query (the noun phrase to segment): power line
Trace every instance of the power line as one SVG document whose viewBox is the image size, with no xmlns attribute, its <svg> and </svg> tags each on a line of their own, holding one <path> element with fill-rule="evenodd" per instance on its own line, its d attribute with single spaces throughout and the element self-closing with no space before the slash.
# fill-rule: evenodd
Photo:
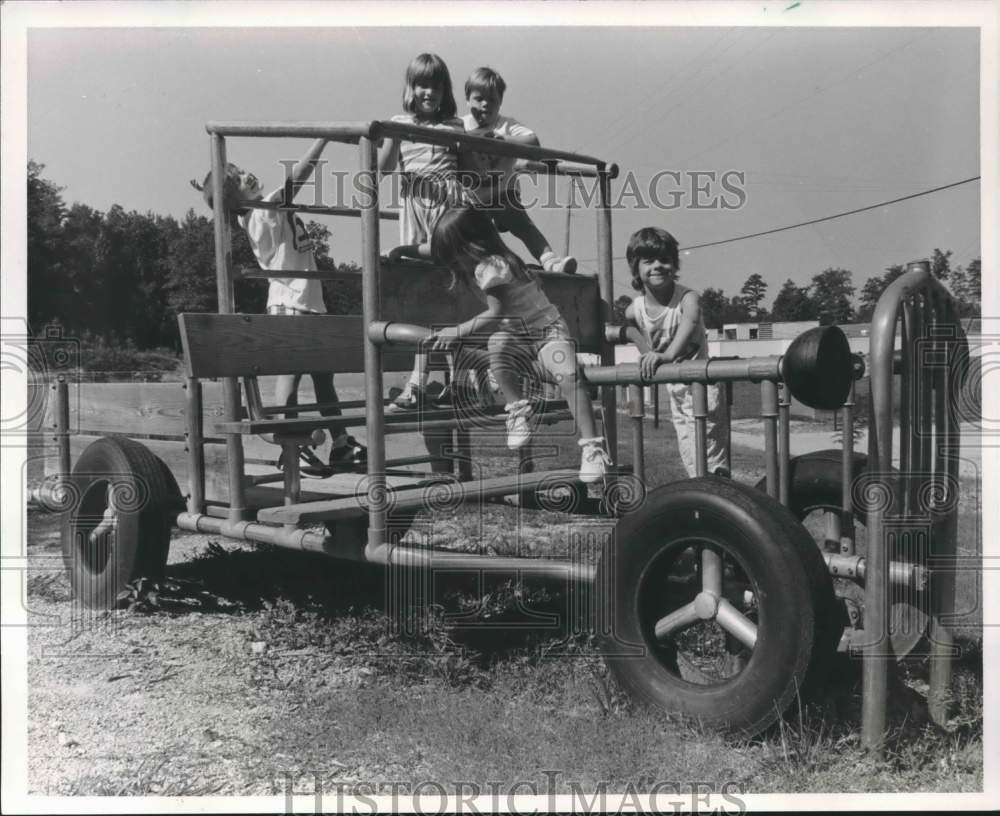
<svg viewBox="0 0 1000 816">
<path fill-rule="evenodd" d="M 980 180 L 980 175 L 890 200 L 802 222 L 762 231 L 721 240 L 703 243 L 691 246 L 681 247 L 681 251 L 688 251 L 735 242 L 777 233 L 832 220 L 917 198 L 972 182 Z M 615 256 L 612 260 L 623 260 L 626 256 Z M 581 259 L 581 261 L 596 261 L 596 258 Z"/>
<path fill-rule="evenodd" d="M 836 219 L 913 199 L 979 180 L 981 176 L 974 176 L 966 179 L 876 204 L 790 225 L 759 232 L 682 248 L 687 251 L 739 241 L 780 232 Z"/>
</svg>

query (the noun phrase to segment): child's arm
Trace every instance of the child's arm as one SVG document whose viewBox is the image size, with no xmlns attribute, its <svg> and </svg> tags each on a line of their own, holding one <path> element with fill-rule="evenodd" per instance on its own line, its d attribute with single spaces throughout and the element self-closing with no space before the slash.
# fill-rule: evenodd
<svg viewBox="0 0 1000 816">
<path fill-rule="evenodd" d="M 692 291 L 685 294 L 681 302 L 681 318 L 674 336 L 660 353 L 663 362 L 671 362 L 686 358 L 691 354 L 695 336 L 701 320 L 700 303 L 697 293 Z M 692 350 L 697 351 L 697 346 Z"/>
<path fill-rule="evenodd" d="M 475 316 L 453 327 L 449 327 L 435 332 L 427 341 L 433 343 L 432 349 L 437 351 L 446 350 L 455 342 L 466 338 L 474 334 L 488 334 L 498 327 L 504 319 L 500 298 L 493 294 L 494 290 L 502 287 L 493 287 L 485 293 L 487 301 L 487 309 Z"/>
<path fill-rule="evenodd" d="M 265 201 L 280 201 L 284 203 L 292 203 L 284 200 L 284 194 L 289 182 L 291 186 L 291 199 L 293 199 L 305 182 L 314 171 L 319 158 L 329 140 L 324 137 L 316 140 L 307 152 L 293 167 L 285 185 L 265 197 Z"/>
<path fill-rule="evenodd" d="M 399 152 L 399 142 L 395 139 L 386 139 L 379 148 L 377 161 L 379 171 L 384 174 L 389 173 L 396 169 L 398 164 Z"/>
<path fill-rule="evenodd" d="M 389 259 L 393 261 L 408 257 L 430 260 L 432 259 L 429 242 L 419 244 L 403 245 L 393 248 L 388 255 Z"/>
</svg>

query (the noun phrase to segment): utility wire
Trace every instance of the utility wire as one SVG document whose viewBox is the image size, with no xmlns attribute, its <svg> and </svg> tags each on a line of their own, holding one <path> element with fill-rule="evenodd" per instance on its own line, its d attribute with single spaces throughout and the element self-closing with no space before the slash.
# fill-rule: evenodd
<svg viewBox="0 0 1000 816">
<path fill-rule="evenodd" d="M 798 223 L 768 230 L 717 241 L 709 242 L 682 248 L 682 250 L 687 251 L 734 242 L 776 233 L 801 227 L 815 224 L 851 215 L 902 202 L 979 180 L 981 176 L 974 176 L 966 179 L 876 204 Z"/>
<path fill-rule="evenodd" d="M 679 247 L 683 252 L 735 242 L 777 233 L 840 218 L 917 198 L 972 182 L 980 180 L 981 176 L 969 177 L 969 178 L 890 200 L 806 221 L 767 230 L 716 241 L 708 242 L 691 246 L 685 246 Z M 615 256 L 612 260 L 623 260 L 626 256 Z M 596 261 L 596 258 L 581 259 L 581 261 Z"/>
</svg>

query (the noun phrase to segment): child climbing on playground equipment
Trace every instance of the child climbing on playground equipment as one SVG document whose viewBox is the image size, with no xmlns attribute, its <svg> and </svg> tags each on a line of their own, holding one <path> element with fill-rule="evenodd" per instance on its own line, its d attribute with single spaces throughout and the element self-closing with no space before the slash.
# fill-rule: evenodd
<svg viewBox="0 0 1000 816">
<path fill-rule="evenodd" d="M 533 222 L 521 202 L 518 178 L 513 172 L 516 159 L 512 157 L 463 152 L 460 159 L 469 197 L 478 204 L 488 209 L 499 232 L 510 232 L 522 242 L 547 272 L 575 273 L 577 266 L 576 259 L 571 256 L 558 257 Z M 489 67 L 479 67 L 465 81 L 465 94 L 470 112 L 461 117 L 467 134 L 538 147 L 539 140 L 533 131 L 511 117 L 501 115 L 500 111 L 507 85 L 500 75 Z"/>
<path fill-rule="evenodd" d="M 665 230 L 647 226 L 631 235 L 626 252 L 626 259 L 631 271 L 633 288 L 641 292 L 626 309 L 626 318 L 639 328 L 651 350 L 643 354 L 639 362 L 641 376 L 648 381 L 662 363 L 708 358 L 707 336 L 697 292 L 675 282 L 680 268 L 678 241 Z M 665 386 L 670 398 L 671 414 L 683 463 L 689 476 L 696 476 L 695 451 L 695 429 L 691 386 L 686 383 L 670 383 Z M 719 387 L 707 385 L 708 415 L 706 422 L 707 469 L 709 473 L 728 476 L 727 459 L 727 414 L 720 410 Z"/>
<path fill-rule="evenodd" d="M 391 260 L 409 257 L 430 259 L 431 255 L 431 238 L 436 222 L 446 210 L 464 201 L 464 192 L 457 178 L 458 156 L 454 147 L 388 138 L 380 148 L 378 162 L 380 172 L 387 173 L 399 168 L 402 182 L 401 192 L 400 245 L 388 253 Z M 448 67 L 436 54 L 423 53 L 414 58 L 407 68 L 402 103 L 405 112 L 393 116 L 391 121 L 461 133 L 464 127 L 456 115 L 457 108 Z M 417 353 L 413 370 L 403 390 L 390 406 L 390 410 L 415 410 L 425 403 L 428 377 L 426 353 Z"/>
<path fill-rule="evenodd" d="M 604 447 L 604 438 L 598 435 L 589 393 L 579 374 L 575 346 L 565 321 L 520 259 L 504 244 L 489 214 L 469 204 L 443 213 L 434 231 L 432 243 L 434 260 L 451 268 L 453 281 L 481 293 L 487 304 L 486 310 L 461 324 L 438 331 L 429 340 L 433 348 L 444 350 L 465 339 L 486 338 L 492 370 L 506 400 L 508 448 L 519 449 L 530 440 L 533 405 L 523 395 L 521 380 L 536 361 L 560 388 L 576 421 L 582 450 L 580 480 L 587 483 L 600 481 L 612 463 Z"/>
<path fill-rule="evenodd" d="M 261 268 L 270 271 L 317 271 L 312 240 L 303 221 L 294 212 L 246 207 L 245 203 L 260 201 L 288 204 L 315 169 L 316 163 L 328 140 L 319 138 L 292 169 L 285 185 L 265 196 L 255 175 L 229 163 L 223 185 L 226 206 L 246 233 L 255 256 Z M 321 280 L 297 278 L 269 278 L 267 314 L 292 315 L 326 314 Z M 329 429 L 333 439 L 327 469 L 342 470 L 364 466 L 367 449 L 338 425 L 332 422 Z M 297 404 L 297 393 L 301 375 L 278 376 L 275 385 L 275 404 L 292 407 Z M 311 373 L 317 402 L 324 403 L 339 403 L 331 372 Z M 213 207 L 211 170 L 200 186 L 192 180 L 192 186 L 201 191 L 208 206 Z M 323 464 L 305 447 L 301 458 L 311 467 L 323 469 Z M 321 409 L 322 416 L 339 416 L 340 408 Z M 294 417 L 291 411 L 286 417 Z"/>
</svg>

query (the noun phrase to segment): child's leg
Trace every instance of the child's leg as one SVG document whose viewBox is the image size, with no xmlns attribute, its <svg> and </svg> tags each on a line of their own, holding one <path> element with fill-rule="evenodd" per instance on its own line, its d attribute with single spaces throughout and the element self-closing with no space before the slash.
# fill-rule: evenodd
<svg viewBox="0 0 1000 816">
<path fill-rule="evenodd" d="M 514 207 L 507 207 L 503 214 L 503 222 L 514 236 L 521 240 L 534 258 L 541 260 L 543 255 L 552 254 L 552 248 L 525 210 Z"/>
<path fill-rule="evenodd" d="M 501 197 L 501 207 L 494 217 L 499 228 L 508 230 L 516 237 L 523 242 L 528 250 L 542 265 L 548 271 L 572 273 L 576 271 L 577 265 L 575 259 L 571 257 L 561 258 L 555 254 L 547 240 L 534 223 L 524 208 L 516 192 L 508 191 Z"/>
<path fill-rule="evenodd" d="M 728 414 L 724 405 L 723 387 L 709 385 L 707 389 L 708 413 L 706 424 L 707 470 L 710 475 L 721 471 L 728 474 Z"/>
<path fill-rule="evenodd" d="M 317 402 L 321 403 L 334 402 L 339 402 L 339 398 L 335 389 L 333 374 L 326 372 L 310 373 L 313 384 Z M 329 429 L 334 441 L 345 432 L 343 426 L 336 424 L 330 424 Z M 320 409 L 321 416 L 340 416 L 342 412 L 339 407 Z"/>
<path fill-rule="evenodd" d="M 546 370 L 554 379 L 561 391 L 575 419 L 580 437 L 584 439 L 594 438 L 598 436 L 591 399 L 584 381 L 579 375 L 579 371 L 574 344 L 569 340 L 553 340 L 545 344 L 539 352 L 538 358 Z"/>
<path fill-rule="evenodd" d="M 300 379 L 300 375 L 278 375 L 275 381 L 275 405 L 293 406 L 297 405 L 297 392 Z M 285 412 L 285 418 L 295 418 L 298 414 L 295 412 Z"/>
<path fill-rule="evenodd" d="M 666 390 L 670 400 L 672 420 L 677 438 L 679 451 L 685 470 L 690 478 L 696 477 L 697 472 L 695 450 L 695 426 L 693 412 L 693 399 L 690 386 L 686 384 L 671 383 L 666 385 Z"/>
<path fill-rule="evenodd" d="M 490 358 L 490 365 L 507 405 L 518 402 L 523 398 L 522 379 L 530 362 L 523 347 L 524 339 L 510 332 L 500 332 L 493 333 L 489 338 L 487 346 Z"/>
</svg>

